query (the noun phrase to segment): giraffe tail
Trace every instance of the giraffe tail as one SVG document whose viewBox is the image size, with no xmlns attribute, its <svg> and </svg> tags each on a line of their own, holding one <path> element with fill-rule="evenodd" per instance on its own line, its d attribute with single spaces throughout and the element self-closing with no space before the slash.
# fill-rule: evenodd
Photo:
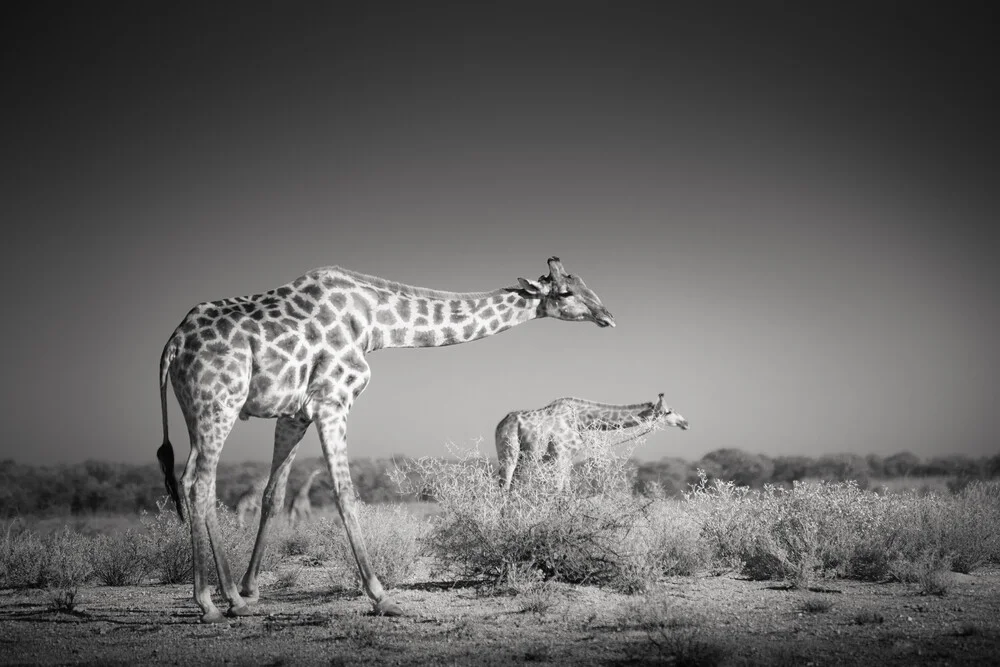
<svg viewBox="0 0 1000 667">
<path fill-rule="evenodd" d="M 159 374 L 163 432 L 163 442 L 157 451 L 157 458 L 165 478 L 165 486 L 174 504 L 179 517 L 183 521 L 185 517 L 183 507 L 180 498 L 177 479 L 175 473 L 175 462 L 173 448 L 168 435 L 167 386 L 170 366 L 176 356 L 178 350 L 175 339 L 171 339 L 166 345 L 161 356 Z"/>
</svg>

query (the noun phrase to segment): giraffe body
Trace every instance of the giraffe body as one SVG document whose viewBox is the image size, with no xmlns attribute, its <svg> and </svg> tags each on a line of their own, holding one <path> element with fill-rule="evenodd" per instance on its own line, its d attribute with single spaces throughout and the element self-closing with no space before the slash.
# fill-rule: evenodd
<svg viewBox="0 0 1000 667">
<path fill-rule="evenodd" d="M 293 526 L 303 521 L 310 519 L 312 514 L 312 507 L 309 495 L 314 478 L 322 472 L 321 470 L 313 470 L 299 489 L 295 496 L 289 509 L 289 517 L 290 521 Z"/>
<path fill-rule="evenodd" d="M 661 393 L 657 402 L 620 405 L 600 403 L 572 397 L 560 398 L 541 408 L 510 412 L 496 427 L 495 438 L 502 488 L 509 489 L 516 474 L 524 473 L 525 466 L 534 465 L 540 462 L 550 462 L 559 468 L 561 484 L 565 484 L 573 456 L 584 446 L 586 432 L 616 430 L 648 425 L 651 430 L 659 421 L 686 430 L 688 421 L 665 405 Z M 623 442 L 639 437 L 640 432 Z"/>
<path fill-rule="evenodd" d="M 257 481 L 247 490 L 239 496 L 236 505 L 237 522 L 239 527 L 242 528 L 246 526 L 249 520 L 256 516 L 261 511 L 261 505 L 262 495 L 267 482 L 266 478 Z"/>
<path fill-rule="evenodd" d="M 164 440 L 157 453 L 168 489 L 182 518 L 190 517 L 195 578 L 194 596 L 206 623 L 223 619 L 211 598 L 207 569 L 210 558 L 214 558 L 222 593 L 233 616 L 249 613 L 246 603 L 258 597 L 257 578 L 270 522 L 283 505 L 288 475 L 295 451 L 309 425 L 315 423 L 333 486 L 334 496 L 367 593 L 380 613 L 400 613 L 398 607 L 388 599 L 371 566 L 358 523 L 346 449 L 347 416 L 354 402 L 370 381 L 367 353 L 386 347 L 436 347 L 474 341 L 539 317 L 593 322 L 602 327 L 615 326 L 613 317 L 580 278 L 566 273 L 557 257 L 549 258 L 549 274 L 536 280 L 518 279 L 518 286 L 477 293 L 455 293 L 414 287 L 335 267 L 316 269 L 283 286 L 260 294 L 201 303 L 189 312 L 166 343 L 160 362 L 160 385 Z M 222 447 L 236 420 L 252 417 L 276 418 L 275 444 L 269 481 L 263 492 L 260 524 L 249 566 L 237 591 L 222 545 L 215 509 L 216 471 Z M 173 471 L 173 450 L 168 438 L 166 392 L 168 378 L 185 418 L 192 446 L 179 487 Z"/>
</svg>

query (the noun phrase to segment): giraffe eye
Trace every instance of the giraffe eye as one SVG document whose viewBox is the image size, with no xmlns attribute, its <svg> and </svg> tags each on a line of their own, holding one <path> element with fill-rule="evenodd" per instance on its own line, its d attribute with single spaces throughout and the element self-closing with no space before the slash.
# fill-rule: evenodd
<svg viewBox="0 0 1000 667">
<path fill-rule="evenodd" d="M 559 298 L 567 298 L 573 296 L 573 293 L 569 291 L 559 291 L 556 296 Z"/>
</svg>

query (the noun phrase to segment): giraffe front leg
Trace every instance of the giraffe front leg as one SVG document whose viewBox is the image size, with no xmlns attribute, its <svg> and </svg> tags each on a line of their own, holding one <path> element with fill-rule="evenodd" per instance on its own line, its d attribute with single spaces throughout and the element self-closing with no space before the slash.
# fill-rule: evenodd
<svg viewBox="0 0 1000 667">
<path fill-rule="evenodd" d="M 515 427 L 510 427 L 504 420 L 497 429 L 495 445 L 498 457 L 498 464 L 501 490 L 509 492 L 520 453 L 520 444 Z"/>
<path fill-rule="evenodd" d="M 297 447 L 310 424 L 309 420 L 286 417 L 282 417 L 277 420 L 275 431 L 275 440 L 270 475 L 262 497 L 260 522 L 251 558 L 241 583 L 240 592 L 247 601 L 254 602 L 259 599 L 259 588 L 257 579 L 266 548 L 267 536 L 270 523 L 283 507 L 288 477 Z"/>
<path fill-rule="evenodd" d="M 350 477 L 346 447 L 346 409 L 340 408 L 328 407 L 319 411 L 317 422 L 321 444 L 333 482 L 335 501 L 346 531 L 349 543 L 355 558 L 363 585 L 368 596 L 374 603 L 374 611 L 375 615 L 398 616 L 403 614 L 402 609 L 387 596 L 371 565 L 357 517 L 355 496 L 352 481 Z"/>
</svg>

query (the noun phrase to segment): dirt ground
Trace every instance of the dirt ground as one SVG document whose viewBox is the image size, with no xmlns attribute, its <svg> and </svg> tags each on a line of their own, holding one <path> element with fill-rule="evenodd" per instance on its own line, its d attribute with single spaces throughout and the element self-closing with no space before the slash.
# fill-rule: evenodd
<svg viewBox="0 0 1000 667">
<path fill-rule="evenodd" d="M 769 665 L 963 665 L 1000 664 L 1000 570 L 953 576 L 943 596 L 921 595 L 914 585 L 827 581 L 821 591 L 787 590 L 768 582 L 751 582 L 732 575 L 671 578 L 647 595 L 628 596 L 584 586 L 548 585 L 523 595 L 486 596 L 474 585 L 428 579 L 401 587 L 392 595 L 408 615 L 399 618 L 371 617 L 368 600 L 349 593 L 334 592 L 323 568 L 305 568 L 292 586 L 280 587 L 274 574 L 264 580 L 255 615 L 216 625 L 200 625 L 189 585 L 149 585 L 119 588 L 100 586 L 80 588 L 75 611 L 53 611 L 51 590 L 0 590 L 0 664 L 124 664 L 351 665 L 355 664 L 436 665 L 582 664 Z"/>
</svg>

